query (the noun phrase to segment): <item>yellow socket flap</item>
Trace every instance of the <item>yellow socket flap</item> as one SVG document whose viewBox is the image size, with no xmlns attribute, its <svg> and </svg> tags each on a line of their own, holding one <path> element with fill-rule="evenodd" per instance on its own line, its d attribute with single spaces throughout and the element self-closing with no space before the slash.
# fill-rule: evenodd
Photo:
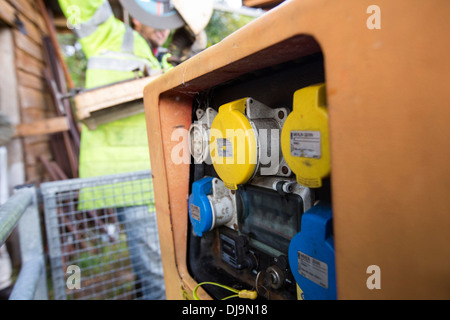
<svg viewBox="0 0 450 320">
<path fill-rule="evenodd" d="M 213 165 L 219 177 L 223 180 L 226 187 L 233 190 L 237 189 L 238 185 L 245 183 L 251 178 L 256 168 L 257 154 L 257 143 L 255 133 L 249 121 L 245 115 L 246 104 L 247 98 L 234 101 L 221 106 L 218 114 L 213 121 L 210 132 L 210 154 Z"/>
<path fill-rule="evenodd" d="M 330 159 L 328 129 L 328 116 L 326 106 L 326 101 L 325 84 L 321 84 L 313 85 L 299 90 L 294 93 L 293 111 L 286 120 L 283 127 L 281 137 L 281 144 L 283 155 L 288 165 L 295 174 L 299 183 L 308 187 L 314 188 L 322 186 L 322 179 L 330 174 Z"/>
</svg>

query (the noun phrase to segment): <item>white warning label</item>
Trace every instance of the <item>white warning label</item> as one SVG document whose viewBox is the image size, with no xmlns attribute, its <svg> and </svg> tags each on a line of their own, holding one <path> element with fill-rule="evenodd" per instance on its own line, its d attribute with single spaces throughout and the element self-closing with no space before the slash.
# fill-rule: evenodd
<svg viewBox="0 0 450 320">
<path fill-rule="evenodd" d="M 198 221 L 200 221 L 201 220 L 200 215 L 200 208 L 197 206 L 193 204 L 190 205 L 191 217 L 194 219 Z"/>
<path fill-rule="evenodd" d="M 233 150 L 231 141 L 227 139 L 219 138 L 217 139 L 217 143 L 218 153 L 219 157 L 233 157 Z"/>
<path fill-rule="evenodd" d="M 290 135 L 290 139 L 291 155 L 293 156 L 319 159 L 321 156 L 321 135 L 320 131 L 291 131 Z"/>
<path fill-rule="evenodd" d="M 298 251 L 298 272 L 304 277 L 310 280 L 324 288 L 328 290 L 328 266 L 327 264 L 308 255 Z"/>
</svg>

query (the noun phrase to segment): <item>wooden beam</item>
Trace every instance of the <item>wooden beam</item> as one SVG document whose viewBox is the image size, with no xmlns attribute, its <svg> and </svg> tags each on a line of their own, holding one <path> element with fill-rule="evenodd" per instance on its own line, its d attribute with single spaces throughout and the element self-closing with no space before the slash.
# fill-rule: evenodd
<svg viewBox="0 0 450 320">
<path fill-rule="evenodd" d="M 42 163 L 50 175 L 53 181 L 61 180 L 65 180 L 68 179 L 68 178 L 61 168 L 58 165 L 55 161 L 51 161 L 46 159 L 42 154 L 39 158 Z"/>
<path fill-rule="evenodd" d="M 49 134 L 68 131 L 70 127 L 66 117 L 57 117 L 34 122 L 32 123 L 21 123 L 16 126 L 16 131 L 14 137 L 16 138 L 20 137 L 24 137 L 36 135 Z"/>
<path fill-rule="evenodd" d="M 138 100 L 143 99 L 143 88 L 160 75 L 155 75 L 134 80 L 130 80 L 82 92 L 78 94 L 74 97 L 75 106 L 78 119 L 81 120 L 91 117 L 91 113 Z M 144 112 L 143 104 L 140 112 Z M 111 109 L 107 109 L 114 113 L 116 112 Z"/>
</svg>

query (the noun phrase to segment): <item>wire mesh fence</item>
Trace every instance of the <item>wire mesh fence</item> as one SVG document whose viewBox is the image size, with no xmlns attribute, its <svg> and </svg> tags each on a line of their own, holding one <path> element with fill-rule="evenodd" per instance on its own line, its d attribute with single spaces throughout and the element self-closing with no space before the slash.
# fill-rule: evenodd
<svg viewBox="0 0 450 320">
<path fill-rule="evenodd" d="M 129 299 L 164 299 L 164 286 L 156 219 L 151 171 L 144 171 L 100 177 L 68 180 L 45 183 L 40 186 L 43 199 L 46 230 L 54 296 L 55 299 L 82 300 Z"/>
</svg>

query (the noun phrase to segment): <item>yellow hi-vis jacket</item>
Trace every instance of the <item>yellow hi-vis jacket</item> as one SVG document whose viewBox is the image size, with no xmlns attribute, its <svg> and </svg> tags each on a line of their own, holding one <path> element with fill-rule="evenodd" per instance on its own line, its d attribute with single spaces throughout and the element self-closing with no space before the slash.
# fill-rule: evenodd
<svg viewBox="0 0 450 320">
<path fill-rule="evenodd" d="M 86 88 L 92 88 L 136 77 L 134 71 L 143 72 L 146 65 L 151 70 L 160 70 L 170 66 L 167 62 L 167 57 L 163 58 L 163 66 L 154 56 L 151 49 L 146 40 L 130 27 L 114 17 L 112 10 L 107 0 L 59 0 L 60 7 L 78 38 L 88 61 L 86 73 Z M 144 113 L 100 125 L 94 130 L 90 130 L 82 124 L 79 167 L 79 174 L 80 178 L 145 170 L 150 169 L 150 162 L 145 117 Z M 84 192 L 81 201 L 85 203 L 84 208 L 100 207 L 109 206 L 108 201 L 102 200 L 98 203 L 90 203 L 86 202 L 90 198 L 98 198 L 95 194 L 89 196 Z M 119 206 L 116 199 L 114 205 Z M 128 202 L 124 200 L 118 202 Z"/>
</svg>

